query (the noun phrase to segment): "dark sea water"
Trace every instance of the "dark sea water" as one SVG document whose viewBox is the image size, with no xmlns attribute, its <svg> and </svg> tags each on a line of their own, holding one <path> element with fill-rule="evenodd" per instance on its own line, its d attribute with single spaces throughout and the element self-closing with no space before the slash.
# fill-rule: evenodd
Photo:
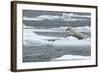
<svg viewBox="0 0 100 73">
<path fill-rule="evenodd" d="M 77 27 L 90 26 L 91 22 L 90 24 L 90 20 L 85 20 L 81 21 L 83 20 L 71 21 L 52 21 L 48 20 L 40 21 L 26 20 L 23 20 L 23 23 L 27 26 L 32 26 L 38 28 L 52 28 L 56 27 L 54 28 L 59 27 L 64 27 L 68 26 L 73 27 Z"/>
<path fill-rule="evenodd" d="M 60 57 L 64 55 L 75 55 L 86 56 L 90 56 L 91 54 L 91 47 L 89 46 L 73 46 L 59 47 L 52 46 L 48 45 L 43 45 L 45 46 L 23 46 L 24 50 L 23 48 L 23 62 L 40 62 L 51 61 L 52 59 Z"/>
</svg>

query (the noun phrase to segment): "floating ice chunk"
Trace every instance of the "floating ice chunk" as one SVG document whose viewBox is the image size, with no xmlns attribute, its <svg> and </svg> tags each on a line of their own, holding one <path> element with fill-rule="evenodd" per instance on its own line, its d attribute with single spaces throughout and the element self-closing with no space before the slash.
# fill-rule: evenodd
<svg viewBox="0 0 100 73">
<path fill-rule="evenodd" d="M 35 27 L 29 26 L 25 26 L 27 25 L 23 24 L 23 28 L 26 29 L 33 29 Z"/>
<path fill-rule="evenodd" d="M 29 17 L 25 16 L 24 15 L 23 20 L 32 20 L 37 21 L 50 20 L 54 20 L 52 21 L 56 20 L 67 21 L 71 21 L 84 20 L 88 20 L 85 18 L 90 18 L 90 16 L 84 15 L 76 15 L 72 13 L 62 13 L 62 15 L 41 15 L 33 17 Z M 72 17 L 79 17 L 81 18 L 76 18 L 78 19 Z M 85 19 L 80 19 L 83 18 Z"/>
<path fill-rule="evenodd" d="M 37 45 L 49 45 L 53 42 L 47 41 L 47 39 L 56 39 L 56 37 L 50 37 L 37 35 L 37 34 L 32 31 L 34 30 L 28 29 L 24 29 L 23 37 L 24 45 L 28 46 Z"/>
<path fill-rule="evenodd" d="M 79 40 L 75 37 L 71 36 L 70 36 L 66 38 L 52 37 L 37 35 L 36 32 L 35 34 L 33 29 L 24 29 L 23 35 L 23 39 L 24 45 L 31 45 L 29 46 L 36 45 L 46 45 L 59 46 L 57 47 L 62 46 L 81 46 L 79 45 L 84 46 L 92 44 L 91 43 L 90 38 Z M 55 41 L 49 41 L 47 40 L 52 40 L 52 39 Z"/>
<path fill-rule="evenodd" d="M 71 36 L 68 36 L 70 37 L 60 39 L 53 42 L 52 44 L 55 46 L 83 46 L 90 45 L 91 41 L 89 39 L 91 38 L 79 40 L 75 37 Z"/>
<path fill-rule="evenodd" d="M 69 37 L 65 39 L 69 40 L 78 40 L 78 38 L 71 36 L 70 35 Z"/>
<path fill-rule="evenodd" d="M 30 45 L 52 45 L 52 46 L 68 46 L 69 44 L 70 46 L 78 46 L 78 45 L 83 45 L 84 46 L 84 45 L 90 45 L 90 41 L 86 39 L 83 39 L 83 40 L 78 40 L 77 38 L 71 36 L 67 38 L 60 38 L 58 39 L 56 37 L 47 37 L 47 36 L 41 36 L 34 33 L 34 32 L 31 31 L 24 31 L 25 34 L 23 35 L 24 37 L 23 36 L 24 44 L 29 45 L 30 44 Z M 51 41 L 47 41 L 51 39 L 55 39 L 56 40 L 51 42 Z M 57 39 L 57 40 L 56 39 Z M 76 43 L 77 42 L 77 43 Z"/>
<path fill-rule="evenodd" d="M 73 55 L 64 55 L 62 56 L 54 59 L 51 61 L 56 61 L 63 60 L 61 61 L 66 60 L 88 60 L 92 58 L 89 56 L 85 56 Z"/>
</svg>

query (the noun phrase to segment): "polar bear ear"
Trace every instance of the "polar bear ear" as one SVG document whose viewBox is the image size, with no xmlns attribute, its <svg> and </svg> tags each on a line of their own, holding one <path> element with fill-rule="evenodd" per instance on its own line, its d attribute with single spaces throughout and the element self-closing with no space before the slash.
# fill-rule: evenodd
<svg viewBox="0 0 100 73">
<path fill-rule="evenodd" d="M 71 30 L 73 29 L 70 27 L 68 27 L 67 26 L 66 31 Z"/>
</svg>

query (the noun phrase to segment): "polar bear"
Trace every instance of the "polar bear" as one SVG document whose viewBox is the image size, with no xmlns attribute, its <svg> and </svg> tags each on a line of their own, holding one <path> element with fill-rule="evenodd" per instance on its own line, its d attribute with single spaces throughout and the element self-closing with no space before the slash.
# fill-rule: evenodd
<svg viewBox="0 0 100 73">
<path fill-rule="evenodd" d="M 65 31 L 69 31 L 71 37 L 72 36 L 73 36 L 81 40 L 82 39 L 89 37 L 80 32 L 78 32 L 74 30 L 70 27 L 69 27 L 65 29 L 67 30 Z"/>
</svg>

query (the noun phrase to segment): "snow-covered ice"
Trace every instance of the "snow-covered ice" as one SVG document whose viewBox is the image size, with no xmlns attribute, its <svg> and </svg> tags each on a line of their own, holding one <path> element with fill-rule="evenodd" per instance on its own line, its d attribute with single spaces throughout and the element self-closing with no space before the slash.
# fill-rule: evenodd
<svg viewBox="0 0 100 73">
<path fill-rule="evenodd" d="M 50 60 L 53 61 L 59 61 L 64 60 L 62 61 L 67 60 L 88 60 L 92 58 L 89 56 L 85 56 L 73 55 L 63 55 L 63 56 Z"/>
<path fill-rule="evenodd" d="M 59 46 L 67 46 L 68 45 L 73 46 L 84 45 L 82 46 L 86 45 L 90 45 L 90 41 L 91 43 L 90 38 L 86 38 L 81 40 L 79 40 L 75 37 L 71 36 L 65 38 L 61 37 L 62 38 L 56 37 L 52 37 L 46 36 L 38 35 L 35 33 L 34 32 L 34 31 L 38 31 L 38 29 L 24 29 L 24 33 L 23 34 L 24 38 L 23 36 L 24 45 L 30 46 L 35 45 L 46 45 Z M 55 39 L 55 41 L 49 41 L 47 40 L 52 40 L 50 39 Z M 28 26 L 23 26 L 26 28 Z M 28 27 L 28 28 L 29 28 L 30 27 Z M 45 29 L 45 31 L 46 31 L 46 30 Z M 57 40 L 56 41 L 56 39 L 57 39 Z M 76 44 L 76 42 L 77 42 L 77 43 Z"/>
</svg>

